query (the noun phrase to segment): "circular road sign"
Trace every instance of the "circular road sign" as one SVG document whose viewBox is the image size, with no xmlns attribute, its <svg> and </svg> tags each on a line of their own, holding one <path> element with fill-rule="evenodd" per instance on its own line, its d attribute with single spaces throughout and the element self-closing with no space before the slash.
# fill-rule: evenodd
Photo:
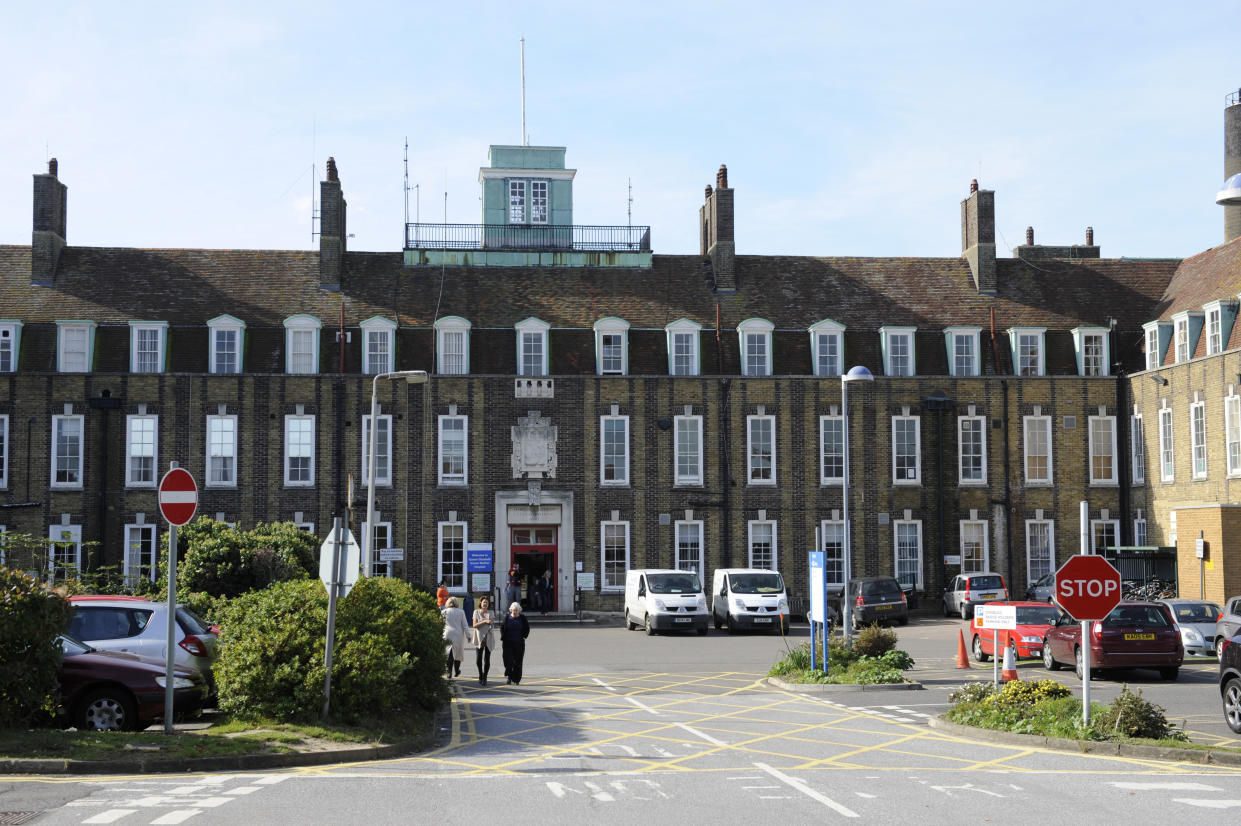
<svg viewBox="0 0 1241 826">
<path fill-rule="evenodd" d="M 1100 620 L 1106 617 L 1121 601 L 1121 576 L 1118 570 L 1102 556 L 1092 555 L 1077 555 L 1070 558 L 1057 572 L 1055 578 L 1055 601 L 1078 621 Z"/>
<path fill-rule="evenodd" d="M 161 513 L 171 525 L 182 526 L 192 519 L 196 510 L 198 499 L 197 486 L 191 474 L 183 468 L 175 468 L 168 471 L 163 477 L 160 483 L 158 496 Z"/>
</svg>

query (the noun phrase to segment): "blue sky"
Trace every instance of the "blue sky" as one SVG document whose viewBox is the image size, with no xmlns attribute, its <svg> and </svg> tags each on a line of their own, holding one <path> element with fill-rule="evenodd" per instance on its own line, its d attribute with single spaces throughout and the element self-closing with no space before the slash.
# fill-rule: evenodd
<svg viewBox="0 0 1241 826">
<path fill-rule="evenodd" d="M 403 152 L 409 138 L 410 220 L 476 223 L 480 220 L 478 173 L 489 145 L 521 142 L 520 38 L 526 38 L 526 114 L 531 144 L 567 146 L 567 165 L 575 169 L 575 223 L 624 224 L 632 182 L 632 223 L 650 225 L 656 253 L 697 253 L 697 210 L 719 164 L 726 163 L 735 192 L 739 254 L 954 256 L 960 253 L 959 205 L 973 178 L 996 193 L 998 255 L 1009 256 L 1031 224 L 1040 244 L 1082 243 L 1089 224 L 1106 257 L 1189 256 L 1223 241 L 1223 215 L 1213 198 L 1224 179 L 1222 126 L 1225 95 L 1241 87 L 1235 2 L 958 3 L 718 2 L 535 3 L 223 2 L 189 6 L 163 2 L 14 4 L 0 27 L 0 81 L 6 112 L 0 124 L 0 244 L 30 244 L 31 178 L 53 156 L 69 189 L 68 241 L 83 246 L 311 249 L 311 200 L 329 155 L 336 158 L 348 206 L 351 250 L 399 250 L 404 219 Z"/>
</svg>

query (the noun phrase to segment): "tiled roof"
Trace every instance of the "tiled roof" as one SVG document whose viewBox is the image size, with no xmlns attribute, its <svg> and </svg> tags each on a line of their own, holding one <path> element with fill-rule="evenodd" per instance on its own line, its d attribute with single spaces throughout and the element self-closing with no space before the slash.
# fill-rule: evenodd
<svg viewBox="0 0 1241 826">
<path fill-rule="evenodd" d="M 1213 248 L 1186 259 L 1180 265 L 1169 283 L 1156 311 L 1148 320 L 1170 320 L 1173 314 L 1189 310 L 1201 310 L 1204 304 L 1217 300 L 1235 300 L 1241 291 L 1241 237 Z"/>
</svg>

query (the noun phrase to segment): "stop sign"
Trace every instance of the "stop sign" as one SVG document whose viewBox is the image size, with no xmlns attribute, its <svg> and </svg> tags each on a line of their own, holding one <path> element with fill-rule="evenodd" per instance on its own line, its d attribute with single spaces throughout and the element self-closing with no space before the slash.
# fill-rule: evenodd
<svg viewBox="0 0 1241 826">
<path fill-rule="evenodd" d="M 1121 600 L 1121 574 L 1104 557 L 1095 555 L 1077 555 L 1070 558 L 1057 572 L 1055 578 L 1055 601 L 1078 621 L 1100 620 L 1106 617 Z"/>
<path fill-rule="evenodd" d="M 196 484 L 191 474 L 183 468 L 175 468 L 168 471 L 160 481 L 158 497 L 161 513 L 171 525 L 182 526 L 191 520 L 196 510 L 198 497 Z"/>
</svg>

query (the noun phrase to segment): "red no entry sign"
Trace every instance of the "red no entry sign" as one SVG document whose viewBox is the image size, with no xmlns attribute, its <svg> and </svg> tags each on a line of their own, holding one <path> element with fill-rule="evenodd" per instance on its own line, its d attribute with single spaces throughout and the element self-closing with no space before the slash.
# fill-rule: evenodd
<svg viewBox="0 0 1241 826">
<path fill-rule="evenodd" d="M 171 525 L 182 526 L 192 519 L 196 510 L 198 498 L 197 487 L 192 475 L 186 470 L 181 468 L 174 468 L 166 473 L 160 482 L 159 491 L 159 505 L 162 515 Z"/>
<path fill-rule="evenodd" d="M 1121 576 L 1118 570 L 1100 555 L 1078 555 L 1070 558 L 1056 573 L 1055 582 L 1056 601 L 1075 619 L 1081 621 L 1102 620 L 1114 609 L 1121 599 Z"/>
</svg>

